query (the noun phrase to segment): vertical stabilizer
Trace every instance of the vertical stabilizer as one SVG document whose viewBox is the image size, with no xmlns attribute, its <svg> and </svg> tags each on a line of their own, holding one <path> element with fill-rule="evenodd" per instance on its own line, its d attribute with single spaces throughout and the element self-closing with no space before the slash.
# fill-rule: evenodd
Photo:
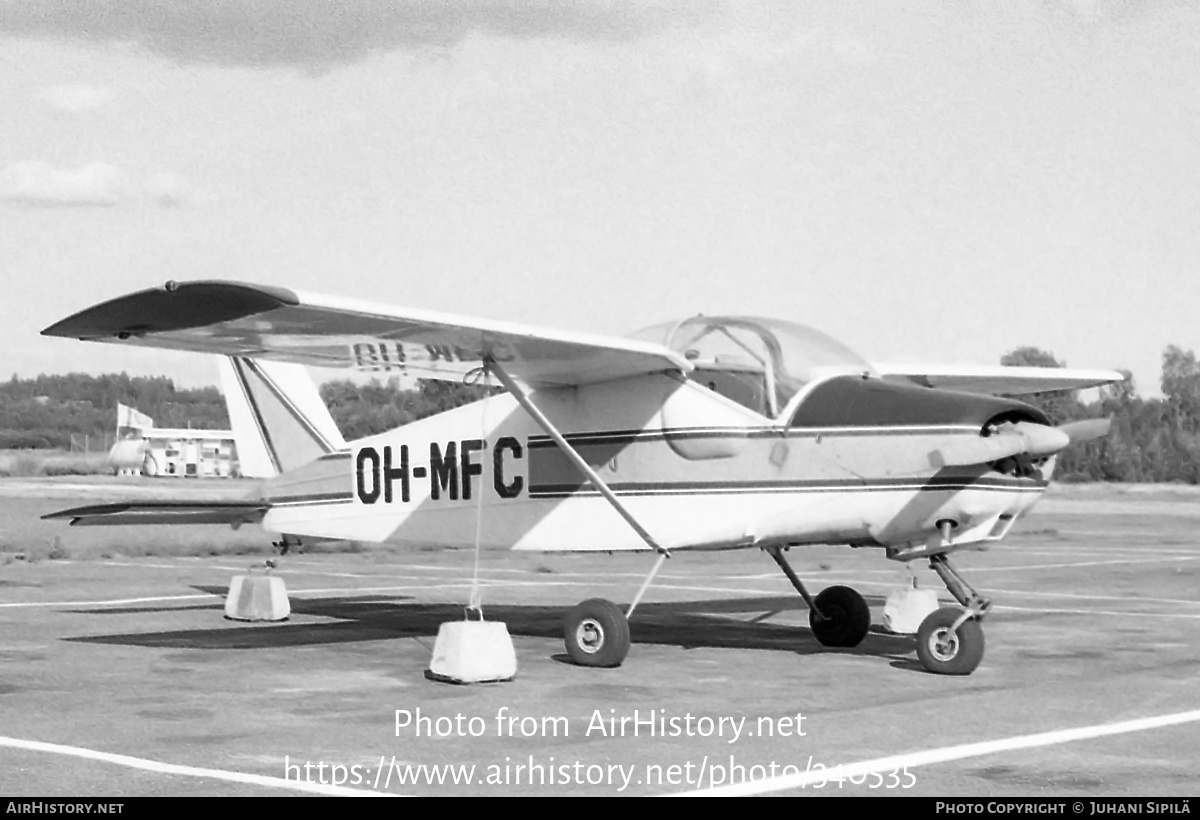
<svg viewBox="0 0 1200 820">
<path fill-rule="evenodd" d="M 237 447 L 241 474 L 248 477 L 268 478 L 303 465 L 325 454 L 346 448 L 346 444 L 321 398 L 315 384 L 303 366 L 238 357 L 223 357 L 220 363 L 222 382 Z"/>
</svg>

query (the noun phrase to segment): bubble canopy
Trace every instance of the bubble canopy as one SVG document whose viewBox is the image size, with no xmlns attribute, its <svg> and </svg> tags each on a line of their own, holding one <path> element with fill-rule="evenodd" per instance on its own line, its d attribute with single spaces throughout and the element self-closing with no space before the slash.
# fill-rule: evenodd
<svg viewBox="0 0 1200 820">
<path fill-rule="evenodd" d="M 874 373 L 873 368 L 864 358 L 837 340 L 808 326 L 783 320 L 740 316 L 698 316 L 689 319 L 655 325 L 632 334 L 634 338 L 661 344 L 682 355 L 694 364 L 692 379 L 753 410 L 771 418 L 777 417 L 796 393 L 809 382 L 831 375 Z"/>
</svg>

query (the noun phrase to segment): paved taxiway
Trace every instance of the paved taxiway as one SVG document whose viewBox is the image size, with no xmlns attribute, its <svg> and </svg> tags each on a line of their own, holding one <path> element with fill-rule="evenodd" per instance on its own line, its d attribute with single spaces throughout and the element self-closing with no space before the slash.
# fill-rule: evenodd
<svg viewBox="0 0 1200 820">
<path fill-rule="evenodd" d="M 457 687 L 424 679 L 439 622 L 461 617 L 472 565 L 469 551 L 417 551 L 287 557 L 281 568 L 292 595 L 293 616 L 286 623 L 249 625 L 223 620 L 221 592 L 251 557 L 11 562 L 0 571 L 0 793 L 37 795 L 300 794 L 283 779 L 311 763 L 312 779 L 333 780 L 337 763 L 345 787 L 399 794 L 665 794 L 691 791 L 738 773 L 775 774 L 902 755 L 908 771 L 818 788 L 775 779 L 765 787 L 788 794 L 838 794 L 1166 796 L 1196 794 L 1200 768 L 1200 496 L 1076 491 L 1052 496 L 1003 543 L 959 556 L 958 567 L 997 605 L 985 624 L 988 652 L 976 673 L 964 678 L 930 676 L 917 665 L 912 638 L 874 632 L 855 650 L 828 650 L 811 638 L 803 605 L 768 557 L 756 552 L 677 556 L 667 563 L 633 622 L 634 649 L 619 670 L 583 669 L 566 662 L 558 625 L 562 610 L 585 597 L 629 600 L 652 563 L 651 557 L 485 554 L 482 563 L 486 615 L 507 622 L 518 654 L 519 678 L 507 684 Z M 791 551 L 792 563 L 813 588 L 848 582 L 866 594 L 878 626 L 884 597 L 904 576 L 877 551 L 822 548 Z M 475 765 L 472 784 L 398 783 L 397 766 Z M 600 733 L 596 720 L 634 716 L 666 719 L 669 736 Z M 460 715 L 448 737 L 417 737 L 413 726 L 396 730 L 395 710 L 419 711 L 435 733 Z M 1069 733 L 1112 724 L 1120 731 L 1094 737 Z M 920 571 L 921 582 L 946 594 L 931 572 Z M 1159 717 L 1161 726 L 1121 723 Z M 375 779 L 382 759 L 392 779 Z M 957 747 L 996 740 L 986 749 Z"/>
</svg>

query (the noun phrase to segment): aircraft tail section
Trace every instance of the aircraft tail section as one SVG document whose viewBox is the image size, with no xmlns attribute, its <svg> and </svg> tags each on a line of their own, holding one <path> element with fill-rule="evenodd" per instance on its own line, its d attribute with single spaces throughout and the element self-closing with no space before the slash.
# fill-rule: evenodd
<svg viewBox="0 0 1200 820">
<path fill-rule="evenodd" d="M 303 366 L 238 357 L 223 357 L 220 362 L 222 382 L 237 447 L 241 474 L 248 477 L 269 478 L 308 463 L 325 454 L 345 449 L 346 444 L 320 396 L 315 384 Z"/>
</svg>

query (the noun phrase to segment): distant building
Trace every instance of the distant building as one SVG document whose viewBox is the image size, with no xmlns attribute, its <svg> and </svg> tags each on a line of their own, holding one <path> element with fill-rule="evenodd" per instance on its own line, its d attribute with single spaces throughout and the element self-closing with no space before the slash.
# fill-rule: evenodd
<svg viewBox="0 0 1200 820">
<path fill-rule="evenodd" d="M 236 447 L 233 432 L 228 430 L 204 430 L 177 428 L 157 428 L 150 417 L 132 408 L 118 404 L 117 441 L 109 455 L 109 461 L 119 474 L 138 474 L 150 476 L 197 477 L 234 477 L 239 476 Z"/>
</svg>

